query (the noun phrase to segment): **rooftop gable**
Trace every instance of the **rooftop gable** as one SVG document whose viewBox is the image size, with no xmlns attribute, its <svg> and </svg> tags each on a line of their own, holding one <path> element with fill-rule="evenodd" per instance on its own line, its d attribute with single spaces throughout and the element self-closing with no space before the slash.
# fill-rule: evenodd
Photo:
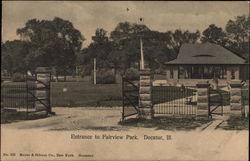
<svg viewBox="0 0 250 161">
<path fill-rule="evenodd" d="M 183 44 L 180 49 L 179 53 L 176 59 L 172 61 L 165 63 L 168 64 L 245 64 L 246 60 L 238 56 L 230 51 L 219 45 L 210 43 L 206 43 L 202 44 Z"/>
</svg>

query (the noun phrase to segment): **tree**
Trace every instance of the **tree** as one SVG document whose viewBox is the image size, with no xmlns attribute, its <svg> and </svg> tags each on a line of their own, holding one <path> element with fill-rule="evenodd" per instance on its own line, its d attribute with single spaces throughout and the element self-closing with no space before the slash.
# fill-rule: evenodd
<svg viewBox="0 0 250 161">
<path fill-rule="evenodd" d="M 26 73 L 26 72 L 28 68 L 28 64 L 26 58 L 28 54 L 30 44 L 27 42 L 22 41 L 18 40 L 13 40 L 15 41 L 7 41 L 1 45 L 2 51 L 1 57 L 2 59 L 1 67 L 3 70 L 7 70 L 7 72 L 11 75 L 14 73 L 18 72 L 21 73 Z"/>
<path fill-rule="evenodd" d="M 246 59 L 249 60 L 249 32 L 250 18 L 249 16 L 247 17 L 244 15 L 240 16 L 237 16 L 235 20 L 229 20 L 226 25 L 226 29 L 227 35 L 229 39 L 229 43 L 228 48 L 237 53 Z"/>
<path fill-rule="evenodd" d="M 116 48 L 116 52 L 119 52 L 122 57 L 124 70 L 131 67 L 131 65 L 136 64 L 140 59 L 140 38 L 142 38 L 144 46 L 144 51 L 145 59 L 150 68 L 154 70 L 160 67 L 163 62 L 169 61 L 175 58 L 179 51 L 180 46 L 184 43 L 195 43 L 199 39 L 200 35 L 199 31 L 193 33 L 188 31 L 182 32 L 181 30 L 177 30 L 173 33 L 169 31 L 165 33 L 150 30 L 146 25 L 126 22 L 123 22 L 118 24 L 114 31 L 111 32 L 111 39 L 118 44 L 118 51 Z"/>
<path fill-rule="evenodd" d="M 226 46 L 227 41 L 226 34 L 223 30 L 222 28 L 215 26 L 217 25 L 211 24 L 208 28 L 204 30 L 202 34 L 204 35 L 202 36 L 201 40 L 203 43 L 207 42 L 214 43 L 219 45 Z"/>
<path fill-rule="evenodd" d="M 170 32 L 167 33 L 169 34 L 171 38 L 170 45 L 172 49 L 173 49 L 176 56 L 178 55 L 179 51 L 180 48 L 182 44 L 187 43 L 195 43 L 199 40 L 200 36 L 200 33 L 197 29 L 197 31 L 193 33 L 187 30 L 185 31 L 184 32 L 179 29 L 176 29 L 174 33 Z"/>
<path fill-rule="evenodd" d="M 122 22 L 118 24 L 114 30 L 115 31 L 112 31 L 110 35 L 111 39 L 117 42 L 118 42 L 125 39 L 130 39 L 134 38 L 143 34 L 143 32 L 150 31 L 150 30 L 147 26 L 143 24 L 139 24 L 127 22 Z"/>
<path fill-rule="evenodd" d="M 57 74 L 63 74 L 65 75 L 71 73 L 75 70 L 75 63 L 76 55 L 81 49 L 84 38 L 78 30 L 74 28 L 73 24 L 69 21 L 60 18 L 56 17 L 52 20 L 42 20 L 32 19 L 26 22 L 25 27 L 17 29 L 17 33 L 21 38 L 22 40 L 30 42 L 31 47 L 27 56 L 27 60 L 32 61 L 33 64 L 32 69 L 38 66 L 42 66 L 55 67 L 57 71 Z"/>
</svg>

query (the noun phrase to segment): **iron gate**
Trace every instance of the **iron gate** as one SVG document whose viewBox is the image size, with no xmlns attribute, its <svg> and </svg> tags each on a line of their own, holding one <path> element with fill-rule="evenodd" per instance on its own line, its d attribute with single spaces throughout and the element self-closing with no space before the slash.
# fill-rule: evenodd
<svg viewBox="0 0 250 161">
<path fill-rule="evenodd" d="M 26 112 L 26 113 L 28 117 L 28 113 L 32 113 L 41 111 L 45 111 L 46 113 L 50 112 L 51 107 L 50 106 L 50 100 L 48 100 L 49 104 L 44 104 L 43 99 L 38 99 L 36 95 L 36 92 L 41 89 L 45 88 L 50 91 L 50 85 L 44 85 L 44 87 L 41 87 L 37 86 L 37 82 L 42 83 L 44 83 L 38 80 L 37 80 L 36 76 L 26 76 L 26 81 L 24 82 L 9 82 L 5 83 L 5 82 L 1 84 L 1 110 L 11 111 L 22 112 Z M 40 102 L 46 107 L 42 110 L 40 110 L 36 109 L 36 102 Z"/>
<path fill-rule="evenodd" d="M 223 115 L 223 106 L 229 104 L 230 95 L 229 92 L 221 90 L 222 89 L 214 89 L 210 87 L 208 89 L 208 117 L 212 118 L 213 115 Z"/>
<path fill-rule="evenodd" d="M 123 77 L 122 80 L 122 96 L 123 100 L 122 113 L 122 121 L 127 117 L 138 114 L 139 96 L 139 85 L 138 87 L 139 81 L 132 81 L 127 79 Z"/>
</svg>

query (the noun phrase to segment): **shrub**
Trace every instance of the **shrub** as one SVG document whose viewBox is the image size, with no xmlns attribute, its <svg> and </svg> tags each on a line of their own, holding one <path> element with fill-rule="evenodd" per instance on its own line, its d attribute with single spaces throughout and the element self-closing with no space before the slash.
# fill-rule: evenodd
<svg viewBox="0 0 250 161">
<path fill-rule="evenodd" d="M 25 80 L 24 75 L 20 73 L 14 73 L 12 77 L 12 81 L 15 82 L 24 82 Z"/>
<path fill-rule="evenodd" d="M 98 72 L 97 70 L 96 77 L 97 84 L 114 84 L 116 82 L 114 73 L 112 71 L 108 70 L 99 70 Z"/>
<path fill-rule="evenodd" d="M 129 80 L 139 80 L 139 77 L 140 75 L 138 70 L 134 68 L 130 68 L 126 70 L 128 71 L 125 72 L 125 78 Z"/>
</svg>

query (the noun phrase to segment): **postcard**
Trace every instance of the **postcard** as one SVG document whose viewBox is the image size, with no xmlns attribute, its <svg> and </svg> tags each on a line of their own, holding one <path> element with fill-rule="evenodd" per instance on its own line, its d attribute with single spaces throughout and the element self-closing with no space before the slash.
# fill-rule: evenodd
<svg viewBox="0 0 250 161">
<path fill-rule="evenodd" d="M 249 2 L 244 1 L 85 1 L 2 1 L 1 71 L 1 161 L 8 161 L 80 161 L 89 160 L 102 161 L 106 160 L 115 161 L 153 161 L 189 161 L 193 160 L 210 161 L 224 160 L 245 161 L 249 160 L 249 49 Z"/>
</svg>

